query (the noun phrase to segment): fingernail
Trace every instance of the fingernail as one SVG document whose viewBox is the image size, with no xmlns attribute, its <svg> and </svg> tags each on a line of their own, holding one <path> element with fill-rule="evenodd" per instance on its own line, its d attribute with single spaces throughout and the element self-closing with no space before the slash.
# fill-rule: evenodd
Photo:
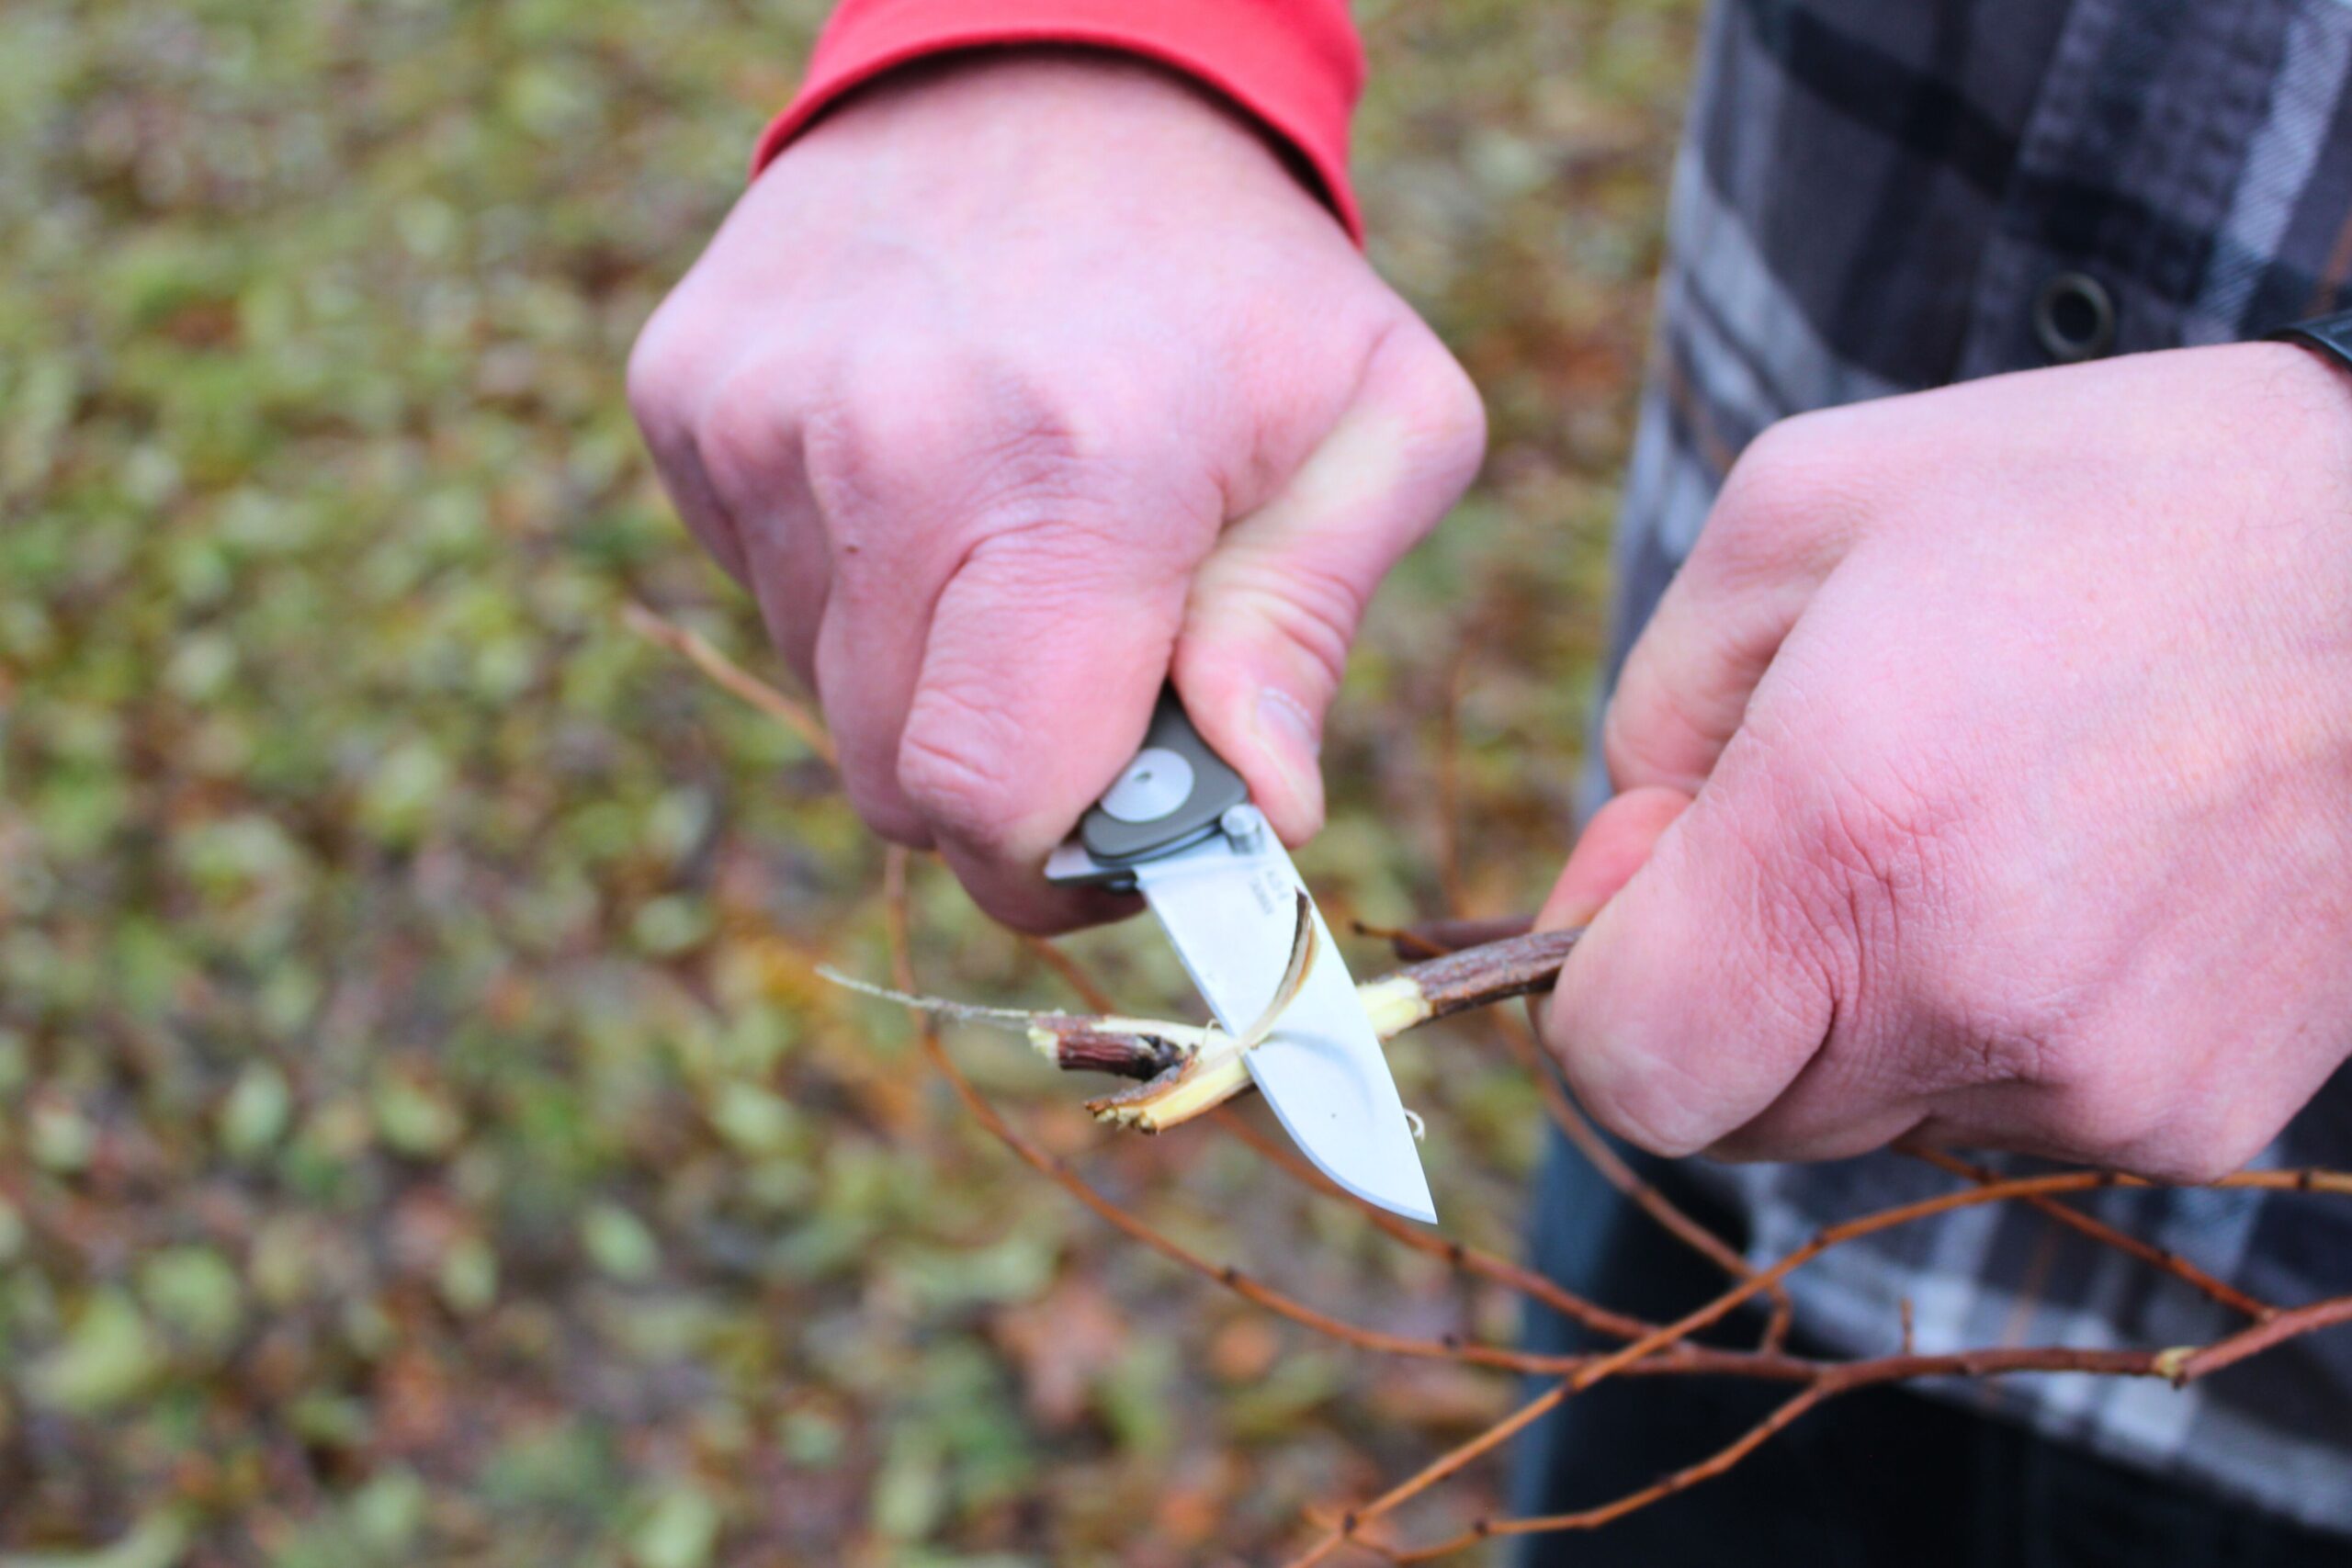
<svg viewBox="0 0 2352 1568">
<path fill-rule="evenodd" d="M 1323 793 L 1318 762 L 1319 735 L 1311 713 L 1286 692 L 1268 685 L 1261 689 L 1255 717 L 1265 752 L 1280 773 L 1307 825 L 1319 825 L 1322 814 Z"/>
</svg>

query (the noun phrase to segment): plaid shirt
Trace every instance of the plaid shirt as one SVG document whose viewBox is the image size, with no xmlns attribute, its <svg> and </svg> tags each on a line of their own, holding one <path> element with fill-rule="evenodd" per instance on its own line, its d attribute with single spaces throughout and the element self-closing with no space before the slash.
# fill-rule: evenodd
<svg viewBox="0 0 2352 1568">
<path fill-rule="evenodd" d="M 1622 517 L 1618 660 L 1695 538 L 1733 457 L 1768 423 L 1804 410 L 2098 355 L 2242 339 L 2338 304 L 2352 250 L 2352 5 L 2320 0 L 1721 0 L 1707 31 L 1689 137 L 1677 175 L 1658 350 Z M 2235 1320 L 2198 1295 L 2017 1205 L 1970 1211 L 1834 1251 L 1795 1279 L 1801 1323 L 1857 1355 L 1895 1350 L 1902 1298 L 1912 1301 L 1921 1347 L 2060 1342 L 2080 1346 L 2168 1346 L 2211 1340 Z M 2183 1392 L 2154 1381 L 2039 1376 L 1941 1389 L 2138 1465 L 2186 1477 L 2312 1525 L 2352 1533 L 2352 1334 L 2309 1337 Z M 2272 1301 L 2292 1303 L 2352 1287 L 2352 1214 L 2318 1200 L 2238 1191 L 2109 1192 L 2089 1207 Z M 1885 1154 L 1817 1166 L 1704 1168 L 1750 1216 L 1759 1260 L 1794 1248 L 1826 1222 L 1927 1194 L 1950 1179 Z M 2264 1164 L 2352 1164 L 2352 1070 L 2339 1074 L 2266 1154 Z"/>
</svg>

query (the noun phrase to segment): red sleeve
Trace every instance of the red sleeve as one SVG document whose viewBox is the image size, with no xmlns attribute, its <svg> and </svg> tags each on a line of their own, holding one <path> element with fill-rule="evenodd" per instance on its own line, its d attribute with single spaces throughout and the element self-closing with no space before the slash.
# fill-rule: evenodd
<svg viewBox="0 0 2352 1568">
<path fill-rule="evenodd" d="M 950 50 L 1019 42 L 1099 46 L 1143 56 L 1190 74 L 1249 111 L 1295 149 L 1324 185 L 1329 198 L 1351 233 L 1361 239 L 1360 219 L 1347 175 L 1348 123 L 1364 76 L 1361 47 L 1343 0 L 842 0 L 818 40 L 806 78 L 795 98 L 761 137 L 752 164 L 756 174 L 797 133 L 845 93 L 904 62 Z"/>
</svg>

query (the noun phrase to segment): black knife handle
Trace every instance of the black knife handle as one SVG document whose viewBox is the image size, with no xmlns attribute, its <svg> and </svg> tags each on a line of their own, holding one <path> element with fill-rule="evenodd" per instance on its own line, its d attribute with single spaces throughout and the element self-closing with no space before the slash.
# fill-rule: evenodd
<svg viewBox="0 0 2352 1568">
<path fill-rule="evenodd" d="M 1248 801 L 1247 783 L 1206 745 L 1190 721 L 1171 684 L 1163 688 L 1141 749 L 1109 791 L 1082 817 L 1078 836 L 1088 855 L 1106 865 L 1129 864 L 1182 849 L 1216 830 L 1226 812 Z"/>
</svg>

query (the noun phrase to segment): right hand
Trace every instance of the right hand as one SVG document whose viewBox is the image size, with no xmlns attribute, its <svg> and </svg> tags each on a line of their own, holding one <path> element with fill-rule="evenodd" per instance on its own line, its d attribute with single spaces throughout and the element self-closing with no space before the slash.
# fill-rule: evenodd
<svg viewBox="0 0 2352 1568">
<path fill-rule="evenodd" d="M 1459 498 L 1484 449 L 1483 412 L 1464 374 L 1246 119 L 1174 76 L 1114 57 L 1040 52 L 968 59 L 898 73 L 827 117 L 762 174 L 642 335 L 629 367 L 629 397 L 669 491 L 701 542 L 754 593 L 775 643 L 818 694 L 837 739 L 849 798 L 876 831 L 910 846 L 936 845 L 982 908 L 1013 926 L 1043 931 L 1115 913 L 1125 905 L 1043 883 L 1042 860 L 1131 757 L 1170 671 L 1205 740 L 1242 773 L 1283 840 L 1299 843 L 1321 825 L 1320 728 L 1364 604 L 1387 570 Z"/>
</svg>

